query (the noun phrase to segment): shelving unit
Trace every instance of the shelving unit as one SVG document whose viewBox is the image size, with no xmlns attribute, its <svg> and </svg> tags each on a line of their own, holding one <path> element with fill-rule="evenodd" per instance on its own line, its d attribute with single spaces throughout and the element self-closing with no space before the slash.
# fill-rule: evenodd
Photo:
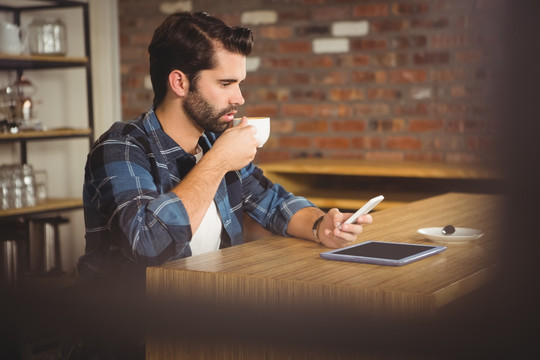
<svg viewBox="0 0 540 360">
<path fill-rule="evenodd" d="M 0 12 L 7 12 L 12 13 L 15 24 L 20 24 L 21 15 L 25 12 L 67 8 L 78 8 L 82 10 L 82 14 L 84 45 L 84 56 L 79 57 L 61 56 L 44 56 L 0 54 L 0 71 L 15 71 L 20 78 L 26 70 L 38 70 L 80 68 L 84 69 L 86 74 L 86 89 L 88 109 L 88 119 L 87 126 L 83 128 L 73 128 L 69 127 L 49 129 L 45 131 L 23 131 L 14 134 L 8 133 L 0 133 L 0 143 L 13 143 L 18 144 L 21 164 L 27 163 L 27 144 L 31 141 L 60 141 L 77 138 L 88 138 L 89 146 L 93 142 L 94 136 L 93 128 L 94 124 L 92 89 L 92 79 L 90 57 L 90 44 L 88 3 L 68 0 L 0 0 Z M 0 220 L 20 216 L 24 217 L 49 212 L 59 212 L 82 208 L 82 199 L 60 198 L 58 199 L 50 199 L 34 207 L 4 210 L 0 210 Z"/>
</svg>

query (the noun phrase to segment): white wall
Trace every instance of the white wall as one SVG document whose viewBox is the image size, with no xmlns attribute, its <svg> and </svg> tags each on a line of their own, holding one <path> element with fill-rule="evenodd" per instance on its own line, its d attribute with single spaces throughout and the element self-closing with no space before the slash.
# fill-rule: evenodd
<svg viewBox="0 0 540 360">
<path fill-rule="evenodd" d="M 121 119 L 121 114 L 117 4 L 116 0 L 88 0 L 90 13 L 91 57 L 93 87 L 95 136 L 99 136 L 113 122 Z M 87 112 L 85 71 L 81 69 L 67 70 L 25 71 L 25 75 L 37 88 L 34 100 L 37 113 L 44 126 L 51 128 L 58 127 L 86 127 L 88 119 Z M 50 197 L 81 197 L 84 165 L 89 147 L 88 139 L 72 139 L 64 141 L 37 141 L 28 143 L 28 161 L 36 169 L 45 169 L 48 174 L 48 189 Z M 84 225 L 82 209 L 61 214 L 71 220 L 69 224 L 60 226 L 63 271 L 73 272 L 78 258 L 84 251 Z M 57 15 L 66 23 L 68 43 L 68 56 L 84 56 L 84 51 L 82 18 L 78 9 L 50 10 L 51 15 Z M 0 163 L 13 163 L 18 161 L 18 145 L 5 144 L 0 146 Z M 0 76 L 0 85 L 4 86 L 15 79 L 16 74 L 3 72 Z M 36 14 L 29 14 L 20 20 L 24 28 Z"/>
</svg>

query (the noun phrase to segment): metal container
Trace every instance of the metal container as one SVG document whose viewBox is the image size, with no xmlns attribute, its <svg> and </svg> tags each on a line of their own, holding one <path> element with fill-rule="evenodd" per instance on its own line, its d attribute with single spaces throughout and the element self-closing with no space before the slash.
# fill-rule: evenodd
<svg viewBox="0 0 540 360">
<path fill-rule="evenodd" d="M 2 230 L 0 233 L 0 278 L 2 285 L 15 287 L 22 283 L 26 265 L 27 237 L 27 233 L 25 229 L 24 223 L 17 221 L 9 221 L 7 222 L 1 222 L 0 227 Z"/>
<path fill-rule="evenodd" d="M 8 286 L 16 286 L 21 283 L 23 275 L 24 242 L 20 240 L 12 239 L 8 240 L 1 240 L 1 247 L 0 249 L 1 255 L 0 262 L 1 260 L 2 282 Z"/>
<path fill-rule="evenodd" d="M 59 225 L 68 222 L 68 219 L 60 217 L 54 217 L 52 218 L 46 218 L 32 219 L 30 222 L 29 245 L 30 265 L 30 272 L 34 274 L 47 274 L 56 273 L 62 273 L 59 231 Z"/>
</svg>

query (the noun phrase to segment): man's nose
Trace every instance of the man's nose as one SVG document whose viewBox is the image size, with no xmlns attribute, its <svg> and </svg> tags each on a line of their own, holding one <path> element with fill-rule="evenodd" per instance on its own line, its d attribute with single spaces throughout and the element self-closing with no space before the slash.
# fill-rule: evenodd
<svg viewBox="0 0 540 360">
<path fill-rule="evenodd" d="M 238 105 L 236 106 L 242 105 L 245 103 L 245 99 L 243 98 L 241 90 L 238 88 L 237 90 L 230 100 L 230 104 L 233 105 Z"/>
</svg>

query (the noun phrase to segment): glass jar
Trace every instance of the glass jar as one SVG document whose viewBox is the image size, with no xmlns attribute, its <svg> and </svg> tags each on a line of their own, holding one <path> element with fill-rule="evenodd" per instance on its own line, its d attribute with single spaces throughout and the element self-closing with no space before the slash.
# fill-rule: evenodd
<svg viewBox="0 0 540 360">
<path fill-rule="evenodd" d="M 33 20 L 29 26 L 28 32 L 29 50 L 32 55 L 66 55 L 66 28 L 64 23 L 58 18 L 38 18 Z"/>
</svg>

